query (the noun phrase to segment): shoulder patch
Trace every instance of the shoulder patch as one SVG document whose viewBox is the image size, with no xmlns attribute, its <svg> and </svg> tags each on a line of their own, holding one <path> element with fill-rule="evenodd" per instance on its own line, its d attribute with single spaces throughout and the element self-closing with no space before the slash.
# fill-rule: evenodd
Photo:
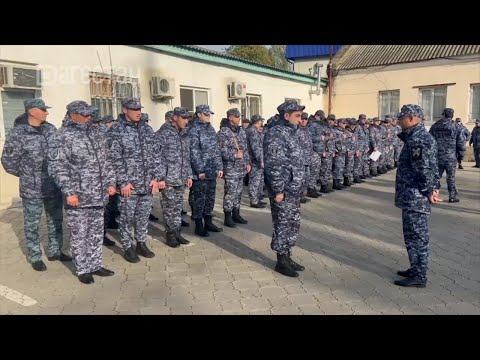
<svg viewBox="0 0 480 360">
<path fill-rule="evenodd" d="M 424 148 L 416 146 L 418 147 L 412 147 L 412 160 L 421 160 L 423 155 L 422 152 L 423 149 Z"/>
</svg>

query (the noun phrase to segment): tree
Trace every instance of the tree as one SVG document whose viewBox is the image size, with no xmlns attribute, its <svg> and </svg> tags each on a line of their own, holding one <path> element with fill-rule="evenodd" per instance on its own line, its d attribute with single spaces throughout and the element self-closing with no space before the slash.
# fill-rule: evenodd
<svg viewBox="0 0 480 360">
<path fill-rule="evenodd" d="M 263 45 L 232 45 L 225 50 L 227 54 L 235 56 L 269 66 L 273 66 L 272 57 L 269 52 L 269 49 Z"/>
<path fill-rule="evenodd" d="M 269 49 L 269 53 L 273 66 L 280 68 L 280 69 L 289 70 L 289 64 L 285 57 L 286 47 L 286 45 L 271 45 L 271 48 Z"/>
</svg>

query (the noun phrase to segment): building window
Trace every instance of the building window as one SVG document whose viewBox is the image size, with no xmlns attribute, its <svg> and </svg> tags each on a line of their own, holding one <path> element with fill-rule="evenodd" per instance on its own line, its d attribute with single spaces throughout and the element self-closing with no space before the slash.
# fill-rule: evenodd
<svg viewBox="0 0 480 360">
<path fill-rule="evenodd" d="M 382 120 L 386 115 L 395 116 L 399 113 L 399 106 L 400 90 L 392 90 L 390 91 L 379 91 L 379 115 Z"/>
<path fill-rule="evenodd" d="M 242 119 L 246 119 L 244 118 L 250 119 L 254 115 L 262 115 L 261 100 L 261 95 L 246 94 L 246 98 L 242 99 L 241 100 L 241 107 Z"/>
<path fill-rule="evenodd" d="M 6 138 L 10 130 L 13 128 L 15 120 L 17 117 L 25 113 L 24 100 L 39 97 L 39 93 L 37 93 L 33 90 L 23 90 L 18 89 L 14 90 L 5 90 L 0 92 L 1 93 L 3 125 L 4 132 L 0 134 L 0 138 Z"/>
<path fill-rule="evenodd" d="M 470 100 L 470 116 L 469 121 L 474 123 L 475 119 L 480 119 L 480 85 L 472 85 L 470 91 L 471 95 Z"/>
<path fill-rule="evenodd" d="M 196 106 L 205 104 L 209 105 L 209 91 L 206 89 L 198 89 L 194 88 L 180 87 L 180 99 L 181 107 L 187 108 L 190 114 L 193 115 L 195 111 Z"/>
<path fill-rule="evenodd" d="M 90 73 L 90 84 L 91 104 L 100 109 L 100 116 L 105 116 L 110 114 L 115 117 L 122 112 L 121 100 L 130 97 L 140 97 L 138 79 L 113 75 L 113 79 L 111 75 L 95 73 Z"/>
<path fill-rule="evenodd" d="M 438 87 L 424 88 L 420 88 L 420 104 L 424 111 L 425 123 L 430 124 L 442 118 L 442 112 L 446 107 L 447 87 L 445 86 Z"/>
</svg>

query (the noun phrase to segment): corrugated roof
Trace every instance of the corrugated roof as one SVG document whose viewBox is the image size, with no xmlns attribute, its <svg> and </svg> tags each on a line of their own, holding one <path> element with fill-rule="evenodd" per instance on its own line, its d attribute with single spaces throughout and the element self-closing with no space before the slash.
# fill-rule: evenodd
<svg viewBox="0 0 480 360">
<path fill-rule="evenodd" d="M 304 58 L 309 57 L 328 56 L 330 53 L 330 45 L 287 45 L 286 50 L 286 58 L 289 59 Z M 335 55 L 338 51 L 342 45 L 333 45 L 333 55 Z"/>
<path fill-rule="evenodd" d="M 346 70 L 404 63 L 406 63 L 459 56 L 480 54 L 480 45 L 352 45 L 342 54 L 338 54 L 333 62 L 337 64 L 336 68 L 339 70 Z"/>
</svg>

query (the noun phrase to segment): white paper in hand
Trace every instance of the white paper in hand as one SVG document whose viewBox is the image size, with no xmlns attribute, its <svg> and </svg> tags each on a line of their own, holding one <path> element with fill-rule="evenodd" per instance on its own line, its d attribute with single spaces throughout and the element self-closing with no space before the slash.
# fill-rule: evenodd
<svg viewBox="0 0 480 360">
<path fill-rule="evenodd" d="M 373 151 L 369 157 L 372 161 L 377 161 L 379 158 L 381 154 L 382 153 L 378 151 L 374 151 L 374 153 Z"/>
</svg>

